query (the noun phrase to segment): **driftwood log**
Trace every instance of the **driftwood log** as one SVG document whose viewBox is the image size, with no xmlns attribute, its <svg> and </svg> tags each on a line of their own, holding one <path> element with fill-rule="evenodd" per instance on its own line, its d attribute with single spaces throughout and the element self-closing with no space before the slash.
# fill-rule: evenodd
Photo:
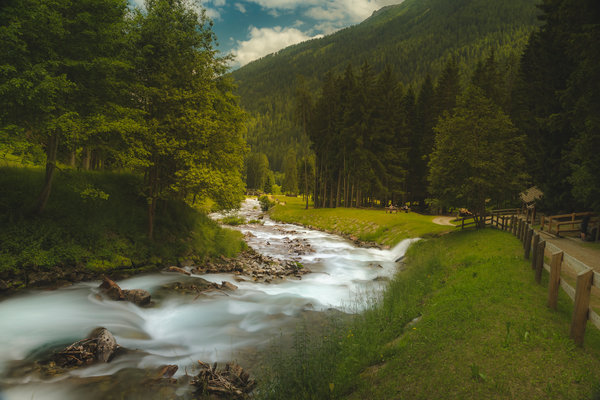
<svg viewBox="0 0 600 400">
<path fill-rule="evenodd" d="M 211 394 L 230 399 L 245 399 L 255 386 L 256 383 L 242 367 L 235 363 L 227 363 L 224 369 L 217 369 L 217 362 L 212 365 L 198 361 L 201 369 L 197 376 L 190 383 L 197 388 L 197 392 Z"/>
</svg>

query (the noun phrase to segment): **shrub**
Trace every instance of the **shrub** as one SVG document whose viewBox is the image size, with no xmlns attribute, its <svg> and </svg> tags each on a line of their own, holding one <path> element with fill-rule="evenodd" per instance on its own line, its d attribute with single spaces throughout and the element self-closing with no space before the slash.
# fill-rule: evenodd
<svg viewBox="0 0 600 400">
<path fill-rule="evenodd" d="M 261 205 L 261 210 L 265 212 L 267 211 L 275 205 L 276 203 L 270 200 L 268 196 L 265 195 L 260 197 L 258 199 Z"/>
</svg>

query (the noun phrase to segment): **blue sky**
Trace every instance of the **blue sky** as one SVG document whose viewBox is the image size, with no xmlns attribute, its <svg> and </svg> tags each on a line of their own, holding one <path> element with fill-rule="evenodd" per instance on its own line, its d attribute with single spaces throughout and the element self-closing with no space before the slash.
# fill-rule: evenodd
<svg viewBox="0 0 600 400">
<path fill-rule="evenodd" d="M 200 2 L 214 22 L 214 30 L 218 37 L 219 49 L 225 53 L 231 53 L 235 56 L 234 69 L 251 61 L 291 45 L 313 38 L 332 33 L 347 26 L 361 22 L 383 6 L 399 3 L 403 0 L 202 0 Z M 144 0 L 130 0 L 137 4 L 142 4 Z"/>
</svg>

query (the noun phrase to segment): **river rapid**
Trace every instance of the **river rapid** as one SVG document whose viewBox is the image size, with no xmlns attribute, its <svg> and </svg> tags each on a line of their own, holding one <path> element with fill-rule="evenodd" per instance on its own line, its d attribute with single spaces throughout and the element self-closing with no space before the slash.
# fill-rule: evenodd
<svg viewBox="0 0 600 400">
<path fill-rule="evenodd" d="M 275 338 L 293 333 L 302 315 L 334 309 L 346 313 L 358 312 L 380 292 L 384 284 L 398 269 L 397 259 L 401 257 L 414 239 L 405 240 L 390 250 L 356 247 L 346 238 L 293 225 L 277 223 L 264 216 L 261 224 L 249 224 L 235 227 L 246 234 L 248 244 L 257 252 L 276 258 L 297 260 L 312 271 L 300 279 L 290 279 L 269 283 L 236 280 L 232 274 L 207 274 L 198 276 L 213 282 L 229 281 L 239 288 L 232 292 L 212 291 L 197 297 L 183 296 L 176 293 L 155 297 L 161 285 L 190 278 L 176 273 L 159 273 L 139 276 L 118 282 L 122 289 L 146 289 L 157 299 L 152 307 L 142 308 L 128 302 L 107 300 L 98 295 L 98 282 L 87 282 L 52 291 L 33 291 L 0 301 L 0 400 L 58 399 L 163 398 L 167 395 L 159 390 L 136 390 L 135 386 L 143 386 L 148 370 L 167 364 L 179 365 L 176 378 L 191 372 L 198 359 L 206 362 L 238 360 L 242 366 L 263 349 Z M 51 378 L 41 378 L 24 367 L 51 349 L 58 349 L 85 337 L 99 325 L 113 333 L 119 345 L 131 350 L 114 358 L 110 363 L 93 365 Z M 249 221 L 262 216 L 258 201 L 248 198 L 238 213 Z M 291 252 L 288 243 L 295 239 L 305 240 L 315 252 L 301 255 Z M 186 387 L 177 388 L 177 395 L 185 396 Z"/>
</svg>

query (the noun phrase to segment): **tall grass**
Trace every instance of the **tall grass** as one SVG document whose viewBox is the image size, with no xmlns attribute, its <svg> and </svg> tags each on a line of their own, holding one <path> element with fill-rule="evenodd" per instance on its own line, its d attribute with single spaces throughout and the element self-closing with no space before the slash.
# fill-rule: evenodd
<svg viewBox="0 0 600 400">
<path fill-rule="evenodd" d="M 315 399 L 338 398 L 352 391 L 358 382 L 357 377 L 366 367 L 383 362 L 386 358 L 385 344 L 397 337 L 406 327 L 409 322 L 419 316 L 423 298 L 439 284 L 430 276 L 441 273 L 441 249 L 436 245 L 424 252 L 422 242 L 418 242 L 409 249 L 407 256 L 411 259 L 411 264 L 419 266 L 399 273 L 390 283 L 381 301 L 374 303 L 367 299 L 360 299 L 356 301 L 371 303 L 366 311 L 348 318 L 331 317 L 321 329 L 308 329 L 306 325 L 299 326 L 294 338 L 294 345 L 290 351 L 281 347 L 271 352 L 272 360 L 264 370 L 258 395 L 259 399 Z"/>
</svg>

